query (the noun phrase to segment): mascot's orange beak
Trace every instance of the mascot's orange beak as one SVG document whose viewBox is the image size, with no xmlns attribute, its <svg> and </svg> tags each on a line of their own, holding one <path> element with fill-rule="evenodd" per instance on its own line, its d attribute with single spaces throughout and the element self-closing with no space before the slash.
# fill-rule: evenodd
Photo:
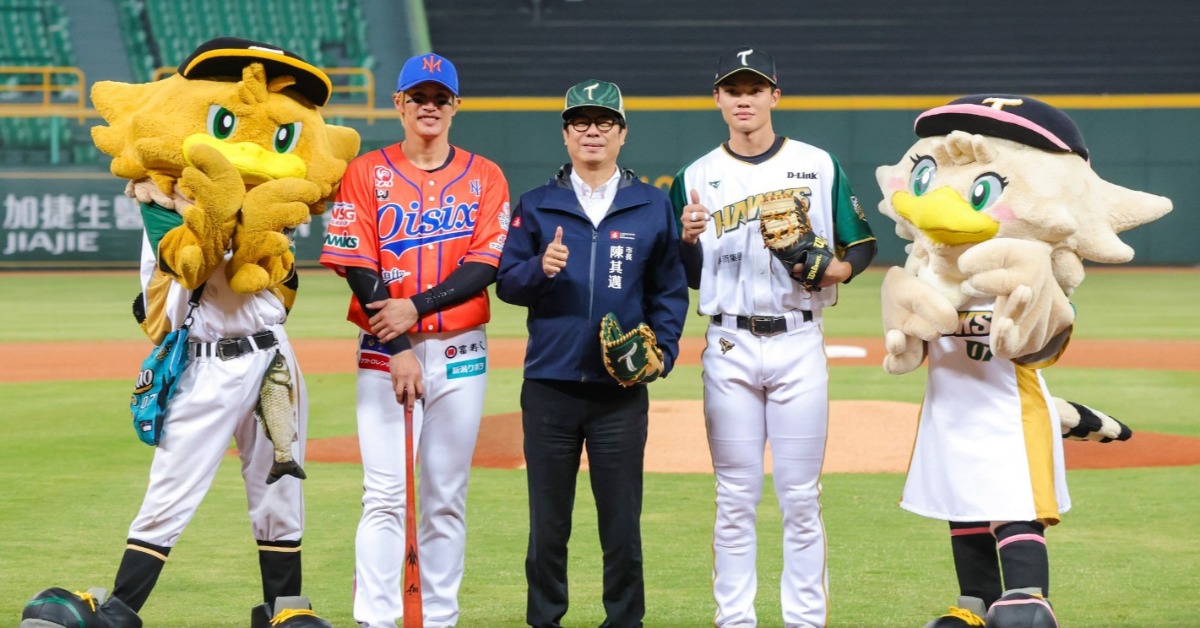
<svg viewBox="0 0 1200 628">
<path fill-rule="evenodd" d="M 258 185 L 271 180 L 290 177 L 304 178 L 307 171 L 306 163 L 296 154 L 271 152 L 252 142 L 231 143 L 222 141 L 202 132 L 188 136 L 183 143 L 183 155 L 189 166 L 193 165 L 188 157 L 191 147 L 200 144 L 206 144 L 221 152 L 238 171 L 247 185 Z"/>
<path fill-rule="evenodd" d="M 907 191 L 896 192 L 892 197 L 892 204 L 898 214 L 914 225 L 932 241 L 949 246 L 978 243 L 992 238 L 998 231 L 999 223 L 986 214 L 976 211 L 963 197 L 950 187 L 942 187 L 918 197 Z"/>
</svg>

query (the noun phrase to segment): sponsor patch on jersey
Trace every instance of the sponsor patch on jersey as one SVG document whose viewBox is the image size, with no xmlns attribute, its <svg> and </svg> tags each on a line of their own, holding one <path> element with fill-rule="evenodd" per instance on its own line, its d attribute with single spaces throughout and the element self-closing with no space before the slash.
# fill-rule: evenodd
<svg viewBox="0 0 1200 628">
<path fill-rule="evenodd" d="M 610 239 L 615 240 L 636 240 L 636 234 L 631 232 L 623 232 L 615 230 L 610 230 Z"/>
<path fill-rule="evenodd" d="M 376 188 L 375 191 L 376 200 L 384 201 L 389 200 L 390 196 L 390 191 L 385 189 L 380 189 Z"/>
<path fill-rule="evenodd" d="M 447 378 L 452 379 L 481 375 L 485 373 L 487 362 L 486 358 L 479 358 L 468 360 L 446 364 Z"/>
<path fill-rule="evenodd" d="M 499 225 L 504 232 L 509 230 L 511 216 L 509 203 L 505 201 L 498 215 Z"/>
<path fill-rule="evenodd" d="M 492 242 L 488 244 L 488 248 L 497 252 L 502 253 L 504 247 L 503 243 L 499 242 Z"/>
<path fill-rule="evenodd" d="M 381 278 L 388 284 L 401 281 L 412 274 L 409 271 L 400 269 L 386 269 L 381 271 Z"/>
<path fill-rule="evenodd" d="M 793 172 L 789 171 L 787 174 L 787 178 L 792 179 L 799 179 L 814 180 L 818 179 L 818 172 Z"/>
<path fill-rule="evenodd" d="M 867 221 L 864 211 L 857 198 L 857 197 L 852 195 L 850 198 L 851 205 L 855 213 L 861 221 Z"/>
<path fill-rule="evenodd" d="M 511 228 L 520 228 L 522 223 L 521 216 L 517 216 L 513 218 L 511 224 L 510 223 Z"/>
<path fill-rule="evenodd" d="M 394 182 L 393 180 L 394 174 L 391 169 L 386 166 L 380 165 L 376 165 L 374 171 L 374 188 L 389 188 L 393 187 Z"/>
<path fill-rule="evenodd" d="M 364 334 L 361 338 L 358 359 L 358 365 L 360 369 L 376 370 L 386 372 L 390 372 L 390 353 L 375 336 Z"/>
<path fill-rule="evenodd" d="M 359 240 L 358 237 L 345 234 L 334 234 L 330 233 L 325 236 L 324 245 L 332 248 L 339 249 L 352 250 L 357 249 Z"/>
<path fill-rule="evenodd" d="M 714 189 L 718 189 L 722 181 L 718 180 L 716 181 L 710 181 L 709 180 L 708 185 Z"/>
<path fill-rule="evenodd" d="M 355 222 L 356 216 L 356 209 L 354 203 L 342 202 L 335 202 L 331 209 L 329 216 L 329 224 L 331 227 L 344 228 Z"/>
</svg>

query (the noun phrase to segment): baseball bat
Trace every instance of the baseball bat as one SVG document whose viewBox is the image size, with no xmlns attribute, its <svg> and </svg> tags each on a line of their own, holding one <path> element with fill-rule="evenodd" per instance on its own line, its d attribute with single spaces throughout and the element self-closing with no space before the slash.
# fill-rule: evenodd
<svg viewBox="0 0 1200 628">
<path fill-rule="evenodd" d="M 405 528 L 406 536 L 403 578 L 403 628 L 422 628 L 423 620 L 423 611 L 417 533 L 416 500 L 416 487 L 414 475 L 415 458 L 414 454 L 413 411 L 406 403 L 405 408 L 406 504 L 406 519 Z"/>
</svg>

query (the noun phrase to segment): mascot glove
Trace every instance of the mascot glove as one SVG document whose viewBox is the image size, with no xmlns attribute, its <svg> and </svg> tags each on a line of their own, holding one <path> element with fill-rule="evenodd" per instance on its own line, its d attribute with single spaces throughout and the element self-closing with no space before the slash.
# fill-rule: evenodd
<svg viewBox="0 0 1200 628">
<path fill-rule="evenodd" d="M 899 267 L 893 267 L 888 270 L 883 281 L 881 292 L 886 353 L 883 364 L 885 371 L 892 374 L 901 374 L 909 372 L 920 366 L 925 356 L 925 342 L 935 340 L 945 334 L 952 333 L 957 326 L 958 316 L 954 307 L 931 286 Z"/>
<path fill-rule="evenodd" d="M 233 257 L 225 270 L 231 287 L 237 293 L 252 294 L 279 284 L 291 274 L 294 268 L 294 257 L 288 232 L 310 220 L 310 205 L 320 201 L 320 188 L 316 183 L 297 178 L 284 178 L 265 182 L 248 191 L 234 237 Z"/>
<path fill-rule="evenodd" d="M 994 354 L 1005 359 L 1012 359 L 1040 352 L 1074 323 L 1074 311 L 1068 298 L 1054 277 L 1051 262 L 1052 247 L 1044 242 L 999 238 L 977 244 L 959 258 L 959 269 L 968 277 L 963 283 L 963 291 L 974 296 L 995 297 L 989 343 Z"/>
<path fill-rule="evenodd" d="M 194 289 L 206 280 L 223 258 L 236 225 L 238 212 L 244 198 L 244 183 L 236 168 L 218 151 L 209 146 L 195 146 L 188 156 L 194 165 L 184 169 L 179 182 L 179 189 L 192 203 L 176 205 L 184 223 L 169 231 L 159 243 L 159 257 L 186 288 Z"/>
</svg>

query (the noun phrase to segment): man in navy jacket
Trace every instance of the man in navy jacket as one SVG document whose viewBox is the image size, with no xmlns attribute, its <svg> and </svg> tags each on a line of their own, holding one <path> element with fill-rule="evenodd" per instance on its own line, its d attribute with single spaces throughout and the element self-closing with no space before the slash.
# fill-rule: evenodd
<svg viewBox="0 0 1200 628">
<path fill-rule="evenodd" d="M 627 331 L 644 322 L 654 331 L 663 354 L 663 377 L 673 368 L 688 305 L 686 280 L 679 256 L 679 236 L 674 208 L 665 193 L 615 165 L 627 133 L 622 97 L 616 84 L 590 79 L 569 89 L 565 98 L 563 137 L 571 160 L 548 183 L 523 194 L 514 210 L 497 277 L 496 292 L 501 300 L 528 308 L 527 326 L 529 334 L 521 399 L 531 525 L 526 563 L 528 587 L 527 622 L 534 627 L 557 627 L 567 610 L 567 550 L 581 450 L 586 445 L 604 558 L 603 602 L 607 617 L 602 626 L 641 627 L 645 609 L 640 527 L 643 464 L 648 422 L 648 397 L 645 384 L 620 387 L 604 366 L 599 338 L 601 317 L 612 311 Z"/>
</svg>

